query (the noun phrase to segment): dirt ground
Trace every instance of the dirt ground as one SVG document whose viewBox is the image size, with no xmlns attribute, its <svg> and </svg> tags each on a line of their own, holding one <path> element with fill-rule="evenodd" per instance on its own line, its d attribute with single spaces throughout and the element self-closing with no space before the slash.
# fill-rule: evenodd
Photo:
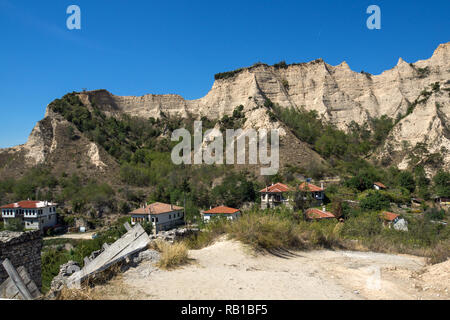
<svg viewBox="0 0 450 320">
<path fill-rule="evenodd" d="M 55 236 L 49 237 L 45 237 L 44 240 L 59 239 L 68 239 L 83 240 L 87 240 L 92 239 L 92 235 L 96 233 L 94 232 L 87 232 L 85 233 L 80 233 L 66 234 Z"/>
<path fill-rule="evenodd" d="M 189 300 L 204 299 L 232 300 L 237 299 L 292 299 L 296 300 L 317 299 L 450 299 L 450 260 L 434 266 L 426 266 L 423 258 L 406 255 L 398 255 L 367 252 L 319 250 L 315 251 L 284 253 L 280 255 L 255 255 L 239 242 L 223 240 L 203 249 L 190 251 L 189 255 L 192 260 L 190 264 L 173 271 L 166 271 L 155 268 L 148 262 L 131 269 L 107 284 L 96 288 L 103 299 L 165 299 L 170 300 L 185 299 Z"/>
</svg>

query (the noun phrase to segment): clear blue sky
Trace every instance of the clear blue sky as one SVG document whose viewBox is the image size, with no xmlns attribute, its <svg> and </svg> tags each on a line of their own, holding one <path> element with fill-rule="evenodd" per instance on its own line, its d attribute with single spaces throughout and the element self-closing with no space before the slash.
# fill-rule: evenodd
<svg viewBox="0 0 450 320">
<path fill-rule="evenodd" d="M 36 122 L 42 119 L 48 103 L 68 92 L 104 88 L 118 95 L 133 95 L 177 93 L 188 99 L 200 98 L 211 89 L 214 74 L 253 64 L 258 61 L 271 64 L 284 60 L 289 63 L 310 61 L 320 57 L 333 66 L 345 60 L 353 70 L 377 74 L 396 65 L 400 56 L 408 62 L 429 58 L 439 43 L 450 41 L 450 0 L 412 1 L 373 0 L 343 1 L 334 0 L 296 1 L 279 0 L 237 1 L 192 0 L 180 1 L 42 0 L 0 0 L 0 120 L 0 148 L 24 143 Z M 70 31 L 66 28 L 66 9 L 71 3 L 81 7 L 82 30 Z M 366 8 L 372 4 L 380 5 L 382 15 L 381 30 L 368 30 Z"/>
</svg>

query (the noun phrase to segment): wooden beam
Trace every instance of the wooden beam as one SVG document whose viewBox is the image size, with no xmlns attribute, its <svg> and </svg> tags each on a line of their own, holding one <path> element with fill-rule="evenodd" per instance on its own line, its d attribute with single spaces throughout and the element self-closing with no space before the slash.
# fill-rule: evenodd
<svg viewBox="0 0 450 320">
<path fill-rule="evenodd" d="M 31 294 L 20 276 L 8 258 L 6 258 L 3 262 L 2 264 L 11 279 L 14 283 L 20 293 L 25 300 L 33 300 L 33 298 Z"/>
</svg>

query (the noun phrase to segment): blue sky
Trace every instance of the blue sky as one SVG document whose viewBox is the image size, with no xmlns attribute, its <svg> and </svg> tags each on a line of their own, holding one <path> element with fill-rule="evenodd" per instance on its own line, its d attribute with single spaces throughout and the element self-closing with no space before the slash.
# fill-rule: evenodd
<svg viewBox="0 0 450 320">
<path fill-rule="evenodd" d="M 259 61 L 270 64 L 284 60 L 289 63 L 306 62 L 320 57 L 333 66 L 346 60 L 352 70 L 377 74 L 396 65 L 399 56 L 408 62 L 429 58 L 439 44 L 450 41 L 450 0 L 422 1 L 349 1 L 250 0 L 204 1 L 160 1 L 60 0 L 50 1 L 0 0 L 0 120 L 0 148 L 24 143 L 36 122 L 43 118 L 47 104 L 69 92 L 104 88 L 118 95 L 133 95 L 177 93 L 188 99 L 203 97 L 213 85 L 213 74 L 251 65 Z M 81 9 L 82 30 L 66 29 L 67 6 L 77 4 Z M 366 9 L 371 3 L 381 7 L 381 30 L 368 30 Z"/>
</svg>

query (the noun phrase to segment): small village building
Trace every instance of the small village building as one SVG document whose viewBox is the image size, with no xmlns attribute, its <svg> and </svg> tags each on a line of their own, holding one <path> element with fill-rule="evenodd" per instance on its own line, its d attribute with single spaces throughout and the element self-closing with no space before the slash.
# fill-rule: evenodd
<svg viewBox="0 0 450 320">
<path fill-rule="evenodd" d="M 306 220 L 310 220 L 310 221 L 314 220 L 318 221 L 316 220 L 336 219 L 335 215 L 330 212 L 327 212 L 324 206 L 322 209 L 322 210 L 315 208 L 310 208 L 306 210 L 305 215 Z"/>
<path fill-rule="evenodd" d="M 209 221 L 213 218 L 221 217 L 230 220 L 234 220 L 238 219 L 241 215 L 241 213 L 239 209 L 232 208 L 224 206 L 219 206 L 206 211 L 202 211 L 202 217 L 205 222 Z"/>
<path fill-rule="evenodd" d="M 383 225 L 390 228 L 390 227 L 398 221 L 400 216 L 397 214 L 390 212 L 384 211 L 386 212 L 382 212 L 381 217 L 383 221 Z"/>
<path fill-rule="evenodd" d="M 303 192 L 309 192 L 312 194 L 312 198 L 317 201 L 320 202 L 322 202 L 323 201 L 325 197 L 323 184 L 322 182 L 321 187 L 319 187 L 313 184 L 307 182 L 303 182 L 299 187 L 299 190 Z"/>
<path fill-rule="evenodd" d="M 395 230 L 399 231 L 403 231 L 407 232 L 408 230 L 408 222 L 404 219 L 400 217 L 400 215 L 390 212 L 384 211 L 386 212 L 382 212 L 381 217 L 383 221 L 383 225 L 386 227 L 391 228 L 393 227 Z"/>
<path fill-rule="evenodd" d="M 44 231 L 49 228 L 54 227 L 57 223 L 56 203 L 45 201 L 35 201 L 28 200 L 22 201 L 5 205 L 0 207 L 2 217 L 6 227 L 10 221 L 14 219 L 19 219 L 23 224 L 25 230 L 39 230 Z"/>
<path fill-rule="evenodd" d="M 450 206 L 450 198 L 448 197 L 444 197 L 438 196 L 434 198 L 436 203 L 440 205 Z"/>
<path fill-rule="evenodd" d="M 374 182 L 373 187 L 376 190 L 385 190 L 388 188 L 385 185 L 380 182 Z"/>
<path fill-rule="evenodd" d="M 289 205 L 288 191 L 289 192 L 293 190 L 290 187 L 281 183 L 277 183 L 260 190 L 261 196 L 261 209 L 272 208 L 276 207 L 280 205 Z"/>
<path fill-rule="evenodd" d="M 176 227 L 176 226 L 184 224 L 184 208 L 170 204 L 163 203 L 159 202 L 156 202 L 149 205 L 144 206 L 133 211 L 129 213 L 131 216 L 131 224 L 134 225 L 137 223 L 145 224 L 143 223 L 152 223 L 154 232 L 158 233 L 159 231 L 166 230 Z"/>
<path fill-rule="evenodd" d="M 261 196 L 261 208 L 263 209 L 276 207 L 280 205 L 284 205 L 288 207 L 293 207 L 290 203 L 289 192 L 295 192 L 295 189 L 284 184 L 280 183 L 277 183 L 260 190 Z M 305 182 L 298 187 L 298 191 L 306 193 L 306 192 L 310 193 L 314 204 L 321 205 L 325 198 L 323 185 L 319 187 L 313 184 Z M 306 200 L 309 198 L 305 195 L 304 198 Z"/>
</svg>

